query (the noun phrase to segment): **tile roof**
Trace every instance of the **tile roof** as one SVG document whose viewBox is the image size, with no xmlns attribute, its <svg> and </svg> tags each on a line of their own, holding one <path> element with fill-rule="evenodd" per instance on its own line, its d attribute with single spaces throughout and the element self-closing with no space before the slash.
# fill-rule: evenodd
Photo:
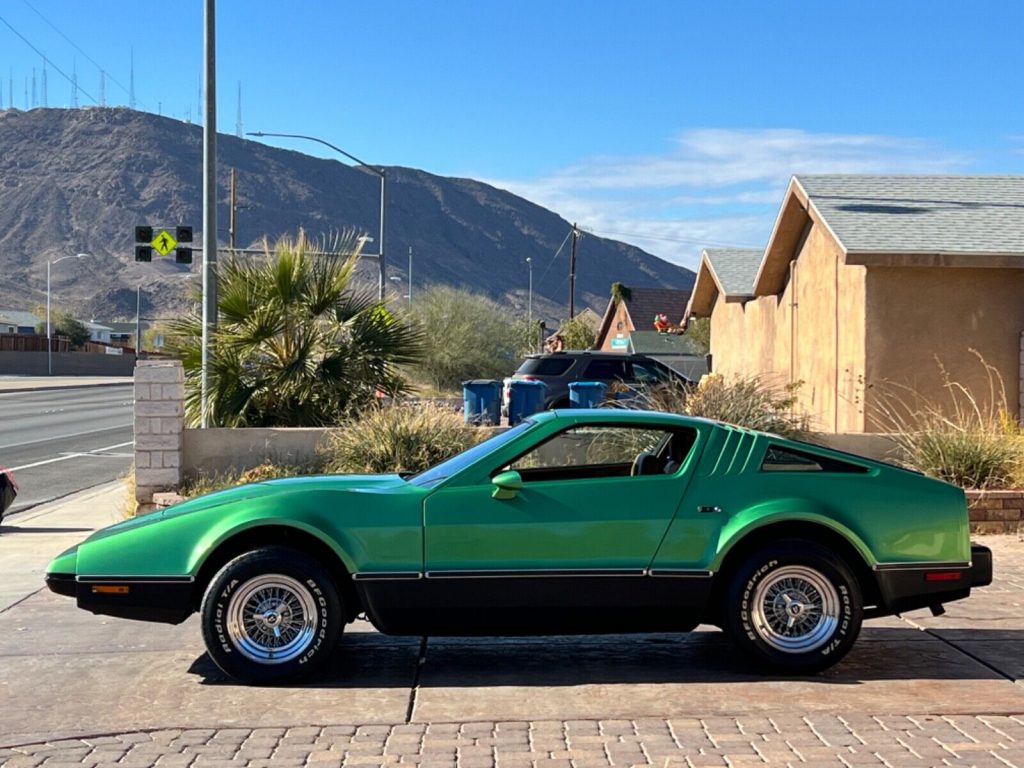
<svg viewBox="0 0 1024 768">
<path fill-rule="evenodd" d="M 878 253 L 944 253 L 1024 255 L 1024 176 L 804 175 L 794 177 L 847 252 Z"/>
<path fill-rule="evenodd" d="M 627 310 L 636 330 L 655 330 L 653 325 L 656 314 L 665 313 L 670 323 L 678 323 L 683 318 L 691 292 L 687 290 L 659 288 L 630 288 L 630 297 L 626 302 Z"/>
<path fill-rule="evenodd" d="M 752 248 L 738 249 L 706 249 L 705 253 L 718 280 L 726 296 L 753 296 L 753 285 L 765 250 Z"/>
</svg>

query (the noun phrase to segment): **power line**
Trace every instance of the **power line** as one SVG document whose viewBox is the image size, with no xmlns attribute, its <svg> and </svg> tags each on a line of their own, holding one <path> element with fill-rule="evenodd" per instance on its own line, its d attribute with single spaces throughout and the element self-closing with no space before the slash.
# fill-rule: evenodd
<svg viewBox="0 0 1024 768">
<path fill-rule="evenodd" d="M 548 266 L 537 282 L 541 283 L 553 265 L 558 256 L 571 236 L 573 231 L 571 227 L 565 238 L 557 250 Z"/>
<path fill-rule="evenodd" d="M 59 74 L 72 84 L 73 88 L 85 95 L 88 99 L 94 103 L 98 103 L 97 100 L 77 84 L 77 80 L 70 76 L 61 69 L 41 51 L 19 32 L 2 16 L 0 16 L 0 21 L 9 28 L 12 32 L 41 57 L 49 62 Z"/>
<path fill-rule="evenodd" d="M 86 52 L 27 0 L 22 1 L 47 24 L 53 29 L 90 62 L 100 70 L 112 82 L 122 89 L 125 93 L 129 93 L 129 89 L 119 82 Z"/>
</svg>

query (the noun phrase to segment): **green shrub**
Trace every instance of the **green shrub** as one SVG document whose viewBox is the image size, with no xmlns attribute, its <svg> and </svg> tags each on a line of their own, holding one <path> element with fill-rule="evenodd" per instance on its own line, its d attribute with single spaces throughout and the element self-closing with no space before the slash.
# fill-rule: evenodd
<svg viewBox="0 0 1024 768">
<path fill-rule="evenodd" d="M 673 385 L 660 388 L 649 397 L 649 407 L 659 410 L 712 419 L 739 426 L 791 437 L 799 437 L 808 430 L 807 417 L 794 413 L 799 382 L 782 387 L 774 386 L 758 376 L 739 376 L 726 378 L 716 373 L 704 377 L 697 386 Z"/>
<path fill-rule="evenodd" d="M 996 489 L 1017 485 L 1022 478 L 1024 448 L 1019 423 L 1008 416 L 1004 385 L 997 371 L 972 350 L 984 367 L 989 378 L 988 401 L 982 401 L 964 385 L 952 380 L 940 362 L 939 367 L 948 399 L 942 402 L 925 399 L 908 387 L 891 385 L 881 389 L 873 419 L 876 425 L 890 434 L 902 453 L 900 460 L 907 467 L 968 489 Z"/>
<path fill-rule="evenodd" d="M 462 416 L 454 411 L 430 404 L 416 404 L 371 409 L 330 433 L 322 450 L 326 471 L 334 473 L 384 473 L 421 471 L 479 442 L 488 435 L 486 430 L 464 424 Z"/>
<path fill-rule="evenodd" d="M 252 483 L 316 473 L 320 471 L 320 465 L 303 466 L 265 462 L 255 467 L 241 472 L 233 472 L 206 474 L 185 482 L 179 490 L 183 497 L 193 497 Z"/>
</svg>

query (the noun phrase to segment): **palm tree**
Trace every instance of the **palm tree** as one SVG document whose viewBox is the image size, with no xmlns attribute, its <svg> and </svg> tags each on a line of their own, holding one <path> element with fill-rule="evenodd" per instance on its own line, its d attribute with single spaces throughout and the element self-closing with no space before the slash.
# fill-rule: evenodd
<svg viewBox="0 0 1024 768">
<path fill-rule="evenodd" d="M 408 318 L 396 316 L 379 303 L 373 293 L 355 287 L 351 282 L 359 257 L 360 242 L 351 233 L 315 245 L 300 231 L 298 239 L 283 238 L 259 260 L 231 255 L 218 266 L 218 324 L 209 341 L 208 378 L 209 424 L 216 426 L 288 427 L 333 425 L 347 412 L 372 402 L 378 390 L 395 395 L 408 390 L 397 366 L 418 361 L 424 332 Z M 182 357 L 186 376 L 186 410 L 189 423 L 198 424 L 201 418 L 201 318 L 194 314 L 172 325 L 172 349 Z"/>
</svg>

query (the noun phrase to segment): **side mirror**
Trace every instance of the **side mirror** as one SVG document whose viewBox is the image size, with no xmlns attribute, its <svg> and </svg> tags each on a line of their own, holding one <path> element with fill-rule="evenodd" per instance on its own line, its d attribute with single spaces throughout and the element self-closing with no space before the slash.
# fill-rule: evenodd
<svg viewBox="0 0 1024 768">
<path fill-rule="evenodd" d="M 507 500 L 515 498 L 518 491 L 522 490 L 523 484 L 520 474 L 516 471 L 505 471 L 495 475 L 492 479 L 492 483 L 495 487 L 492 498 L 502 500 Z"/>
</svg>

